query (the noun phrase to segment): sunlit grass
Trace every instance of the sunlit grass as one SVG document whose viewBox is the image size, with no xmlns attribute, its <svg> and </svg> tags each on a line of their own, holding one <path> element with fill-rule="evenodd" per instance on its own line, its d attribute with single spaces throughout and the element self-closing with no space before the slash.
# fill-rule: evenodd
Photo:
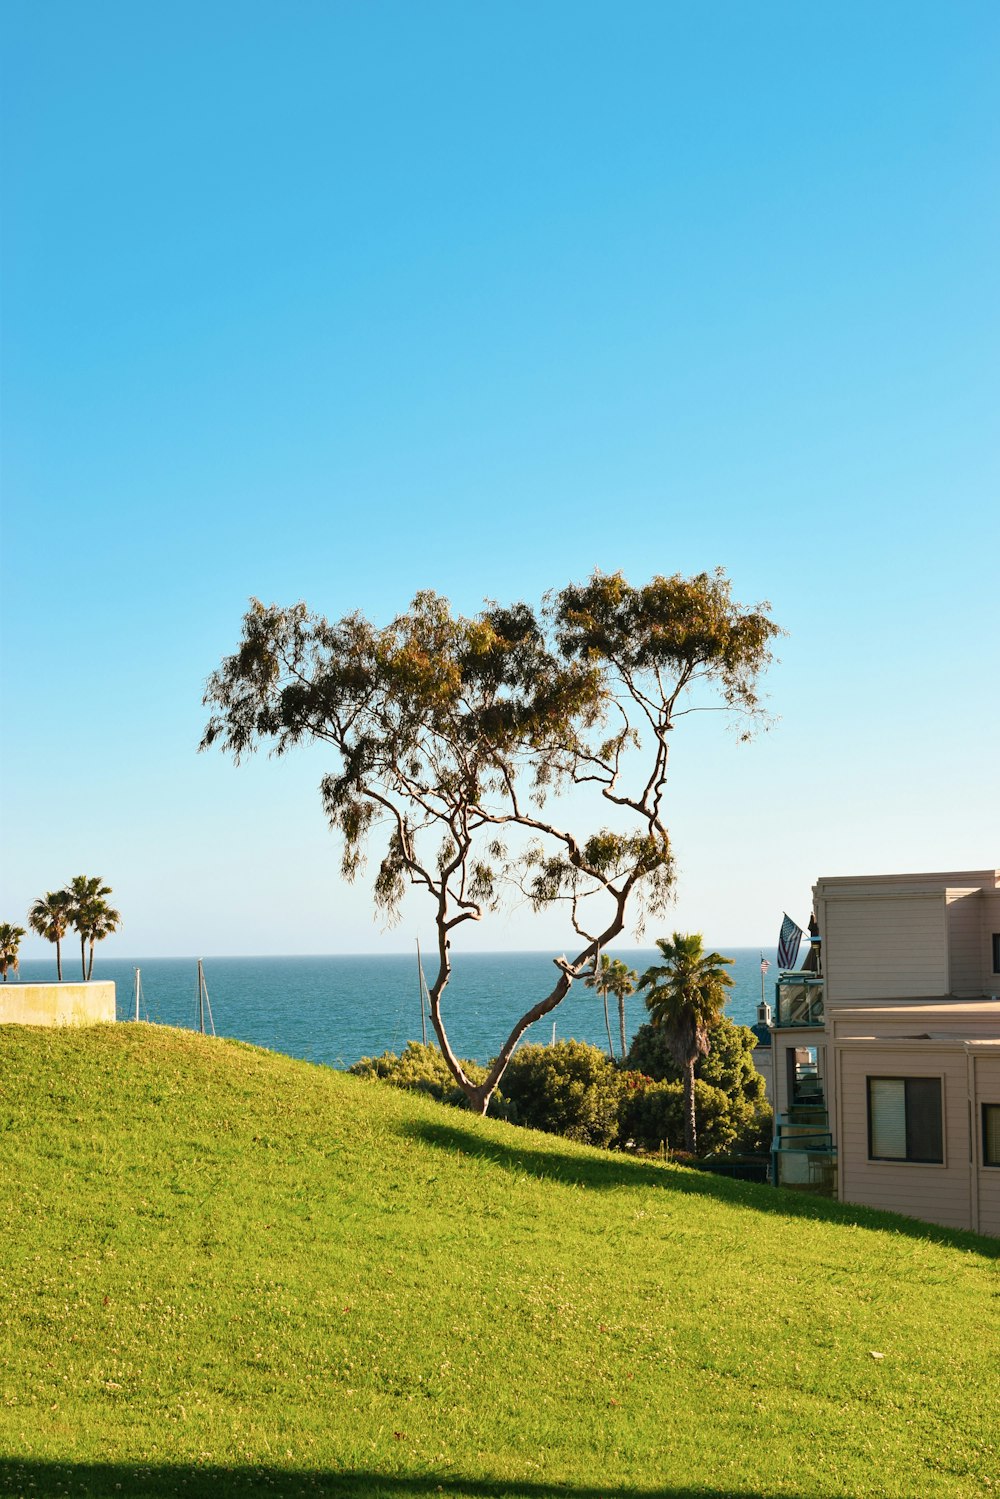
<svg viewBox="0 0 1000 1499">
<path fill-rule="evenodd" d="M 75 1033 L 0 1029 L 0 1198 L 4 1236 L 0 1318 L 0 1493 L 237 1493 L 452 1494 L 979 1495 L 1000 1487 L 996 1436 L 1000 1426 L 998 1244 L 665 1166 L 643 1164 L 450 1110 L 415 1096 L 239 1045 L 154 1027 L 122 1025 Z"/>
</svg>

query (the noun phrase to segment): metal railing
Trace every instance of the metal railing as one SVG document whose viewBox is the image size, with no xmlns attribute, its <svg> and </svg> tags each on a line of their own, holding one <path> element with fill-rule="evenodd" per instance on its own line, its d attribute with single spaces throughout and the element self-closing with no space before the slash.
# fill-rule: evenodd
<svg viewBox="0 0 1000 1499">
<path fill-rule="evenodd" d="M 789 1187 L 821 1196 L 832 1198 L 837 1196 L 837 1152 L 830 1150 L 806 1150 L 796 1151 L 775 1149 L 772 1154 L 772 1178 L 775 1186 Z"/>
</svg>

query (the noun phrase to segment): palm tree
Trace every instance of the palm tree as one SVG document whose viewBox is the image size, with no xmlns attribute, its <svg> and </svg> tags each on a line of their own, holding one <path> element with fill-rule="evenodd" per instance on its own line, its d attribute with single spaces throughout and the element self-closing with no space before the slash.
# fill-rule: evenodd
<svg viewBox="0 0 1000 1499">
<path fill-rule="evenodd" d="M 609 1057 L 614 1061 L 614 1054 L 610 1026 L 608 1002 L 608 995 L 610 986 L 607 981 L 607 977 L 611 961 L 606 954 L 602 954 L 597 968 L 584 979 L 585 985 L 594 989 L 600 994 L 603 1000 L 605 1022 L 608 1039 Z"/>
<path fill-rule="evenodd" d="M 62 981 L 61 956 L 61 941 L 66 935 L 72 920 L 73 906 L 73 897 L 69 890 L 64 889 L 56 892 L 48 892 L 45 897 L 35 901 L 28 914 L 29 926 L 33 932 L 55 944 L 57 960 L 57 979 Z"/>
<path fill-rule="evenodd" d="M 646 1003 L 653 1024 L 663 1027 L 668 1047 L 683 1076 L 685 1115 L 685 1147 L 691 1155 L 696 1152 L 697 1139 L 694 1094 L 694 1067 L 699 1057 L 708 1054 L 710 1047 L 708 1027 L 721 1015 L 727 999 L 726 990 L 733 986 L 733 980 L 724 970 L 733 960 L 714 952 L 704 953 L 702 934 L 673 934 L 672 940 L 658 939 L 657 944 L 665 963 L 648 967 L 639 980 L 638 989 L 647 990 Z"/>
<path fill-rule="evenodd" d="M 86 908 L 86 934 L 89 944 L 89 954 L 86 977 L 88 981 L 92 978 L 95 943 L 104 939 L 115 932 L 122 925 L 122 919 L 119 911 L 109 906 L 104 900 L 98 899 Z"/>
<path fill-rule="evenodd" d="M 105 898 L 112 893 L 110 886 L 104 885 L 100 877 L 89 877 L 81 875 L 71 880 L 68 890 L 71 900 L 71 922 L 80 937 L 82 976 L 85 982 L 89 979 L 93 964 L 94 943 L 106 936 L 121 922 L 119 913 L 108 907 Z M 106 916 L 114 919 L 111 925 L 98 933 L 98 929 L 106 924 Z M 90 939 L 90 968 L 88 972 L 86 944 Z"/>
<path fill-rule="evenodd" d="M 606 1028 L 608 1036 L 609 1056 L 614 1060 L 613 1045 L 611 1035 L 608 1004 L 608 993 L 614 994 L 618 1001 L 622 1060 L 627 1052 L 624 999 L 634 991 L 637 974 L 621 960 L 609 958 L 606 953 L 601 955 L 597 969 L 584 980 L 586 985 L 597 990 L 603 999 Z"/>
<path fill-rule="evenodd" d="M 607 972 L 607 988 L 616 998 L 618 1004 L 621 1057 L 623 1062 L 628 1050 L 626 1031 L 625 999 L 634 993 L 638 976 L 637 972 L 620 959 L 615 959 L 610 962 Z M 605 959 L 602 954 L 602 966 Z"/>
<path fill-rule="evenodd" d="M 26 930 L 8 923 L 1 923 L 0 928 L 0 972 L 3 978 L 3 983 L 7 982 L 8 969 L 13 969 L 16 975 L 19 969 L 18 949 L 20 941 L 26 934 Z"/>
</svg>

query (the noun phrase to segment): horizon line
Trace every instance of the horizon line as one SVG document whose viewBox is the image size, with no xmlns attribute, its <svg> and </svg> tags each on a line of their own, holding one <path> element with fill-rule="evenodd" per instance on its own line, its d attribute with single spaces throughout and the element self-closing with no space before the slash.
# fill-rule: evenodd
<svg viewBox="0 0 1000 1499">
<path fill-rule="evenodd" d="M 403 949 L 386 951 L 247 953 L 192 953 L 125 955 L 119 956 L 101 955 L 104 962 L 165 961 L 190 961 L 233 960 L 240 961 L 345 958 L 371 958 L 414 957 L 416 953 Z M 546 956 L 550 959 L 564 954 L 551 947 L 533 948 L 470 949 L 461 952 L 460 957 Z M 720 950 L 727 946 L 738 951 L 750 950 L 777 951 L 776 944 L 715 942 L 710 944 Z M 638 944 L 617 947 L 618 951 L 656 951 L 656 942 L 650 945 Z M 25 956 L 21 962 L 55 961 L 50 952 L 39 956 Z M 430 947 L 425 950 L 427 955 L 432 955 L 436 949 Z M 612 951 L 611 944 L 601 951 Z"/>
</svg>

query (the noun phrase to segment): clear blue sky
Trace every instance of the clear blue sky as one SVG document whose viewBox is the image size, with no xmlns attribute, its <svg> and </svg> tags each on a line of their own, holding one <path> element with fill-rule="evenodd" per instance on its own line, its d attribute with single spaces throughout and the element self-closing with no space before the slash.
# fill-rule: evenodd
<svg viewBox="0 0 1000 1499">
<path fill-rule="evenodd" d="M 415 909 L 388 935 L 372 920 L 366 888 L 345 889 L 315 791 L 324 762 L 315 754 L 236 769 L 220 756 L 197 756 L 204 678 L 235 643 L 247 597 L 388 617 L 429 586 L 470 612 L 485 597 L 531 597 L 600 566 L 632 577 L 725 566 L 741 599 L 768 598 L 788 635 L 768 682 L 776 727 L 743 750 L 709 717 L 677 734 L 670 815 L 681 878 L 673 923 L 722 943 L 774 943 L 783 908 L 804 920 L 816 875 L 1000 865 L 1000 291 L 1000 6 L 990 3 L 334 4 L 7 3 L 4 8 L 2 843 L 0 918 L 21 922 L 31 899 L 82 871 L 105 877 L 127 919 L 107 955 L 398 950 L 429 929 Z M 566 945 L 561 925 L 520 913 L 471 937 L 478 947 Z"/>
</svg>

